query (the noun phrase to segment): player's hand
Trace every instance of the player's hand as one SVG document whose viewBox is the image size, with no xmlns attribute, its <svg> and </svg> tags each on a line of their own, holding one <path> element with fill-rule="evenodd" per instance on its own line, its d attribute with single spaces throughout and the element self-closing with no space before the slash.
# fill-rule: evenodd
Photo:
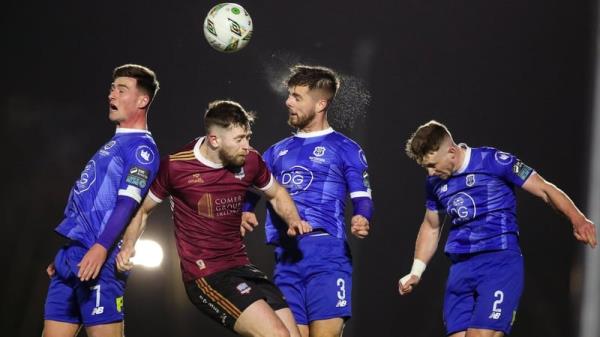
<svg viewBox="0 0 600 337">
<path fill-rule="evenodd" d="M 247 231 L 248 232 L 252 232 L 257 225 L 258 225 L 258 221 L 254 212 L 242 212 L 241 222 L 240 229 L 241 236 L 244 237 Z"/>
<path fill-rule="evenodd" d="M 126 272 L 131 270 L 134 266 L 134 262 L 130 259 L 135 256 L 135 247 L 123 246 L 116 258 L 116 264 L 118 272 Z"/>
<path fill-rule="evenodd" d="M 51 262 L 47 267 L 46 269 L 47 275 L 51 278 L 56 273 L 55 266 L 54 262 Z"/>
<path fill-rule="evenodd" d="M 352 217 L 351 222 L 351 230 L 352 234 L 356 236 L 357 238 L 362 239 L 366 237 L 369 233 L 370 225 L 369 227 L 369 222 L 364 216 L 360 215 L 356 215 Z"/>
<path fill-rule="evenodd" d="M 573 233 L 576 239 L 584 243 L 589 245 L 592 249 L 597 245 L 597 239 L 595 223 L 584 217 L 578 221 L 573 223 Z"/>
<path fill-rule="evenodd" d="M 420 278 L 417 276 L 413 274 L 407 274 L 399 280 L 398 286 L 399 292 L 401 295 L 405 295 L 413 291 L 413 288 L 420 282 Z"/>
<path fill-rule="evenodd" d="M 87 252 L 77 266 L 79 267 L 78 277 L 79 277 L 81 281 L 86 281 L 97 278 L 101 268 L 107 257 L 107 250 L 101 244 L 95 243 Z"/>
<path fill-rule="evenodd" d="M 290 223 L 289 226 L 287 233 L 288 236 L 292 237 L 303 234 L 308 233 L 312 231 L 312 226 L 307 222 L 303 220 L 295 220 Z"/>
</svg>

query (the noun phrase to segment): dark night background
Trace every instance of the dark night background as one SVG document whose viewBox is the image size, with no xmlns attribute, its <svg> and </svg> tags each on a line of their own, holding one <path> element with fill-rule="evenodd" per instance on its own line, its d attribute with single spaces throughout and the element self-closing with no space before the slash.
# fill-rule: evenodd
<svg viewBox="0 0 600 337">
<path fill-rule="evenodd" d="M 568 2 L 555 0 L 505 1 L 240 1 L 251 14 L 256 28 L 249 46 L 235 55 L 216 52 L 205 42 L 202 31 L 203 16 L 216 3 L 203 1 L 48 1 L 28 2 L 11 0 L 2 4 L 2 73 L 0 105 L 2 125 L 4 191 L 0 211 L 2 230 L 1 324 L 3 336 L 40 336 L 43 324 L 43 307 L 48 281 L 44 271 L 63 241 L 52 231 L 60 219 L 70 188 L 93 153 L 113 135 L 115 129 L 108 120 L 107 96 L 113 67 L 130 62 L 147 65 L 157 72 L 162 87 L 150 112 L 149 126 L 163 156 L 203 133 L 202 116 L 209 100 L 231 98 L 259 114 L 252 145 L 261 151 L 292 132 L 286 125 L 285 97 L 273 90 L 273 83 L 292 62 L 326 65 L 360 80 L 370 93 L 370 104 L 353 129 L 339 129 L 362 144 L 368 158 L 376 211 L 370 236 L 364 240 L 349 237 L 354 256 L 353 318 L 346 327 L 344 337 L 397 336 L 444 336 L 441 310 L 448 263 L 440 247 L 416 292 L 405 298 L 397 294 L 397 280 L 410 270 L 416 234 L 424 212 L 424 171 L 403 154 L 404 141 L 419 124 L 435 118 L 447 124 L 456 140 L 475 146 L 490 145 L 515 154 L 568 193 L 584 211 L 586 202 L 594 57 L 596 1 L 586 0 Z M 572 237 L 569 223 L 541 201 L 520 191 L 518 195 L 522 244 L 526 265 L 526 285 L 512 336 L 576 336 L 581 272 L 580 260 L 583 249 Z M 228 336 L 232 335 L 199 313 L 189 302 L 182 287 L 168 207 L 163 205 L 152 217 L 144 237 L 159 241 L 167 254 L 160 269 L 136 269 L 129 280 L 126 299 L 126 336 Z M 270 274 L 272 266 L 271 249 L 263 244 L 262 231 L 250 235 L 246 243 L 254 263 Z"/>
</svg>

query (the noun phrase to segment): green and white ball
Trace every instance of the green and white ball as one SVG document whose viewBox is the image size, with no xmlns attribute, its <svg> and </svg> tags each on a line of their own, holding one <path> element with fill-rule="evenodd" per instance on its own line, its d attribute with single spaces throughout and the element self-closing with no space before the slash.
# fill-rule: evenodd
<svg viewBox="0 0 600 337">
<path fill-rule="evenodd" d="M 205 38 L 212 47 L 219 51 L 228 53 L 235 52 L 245 47 L 251 39 L 253 28 L 252 20 L 248 12 L 240 5 L 233 3 L 222 3 L 213 7 L 209 12 L 206 17 L 203 25 Z"/>
</svg>

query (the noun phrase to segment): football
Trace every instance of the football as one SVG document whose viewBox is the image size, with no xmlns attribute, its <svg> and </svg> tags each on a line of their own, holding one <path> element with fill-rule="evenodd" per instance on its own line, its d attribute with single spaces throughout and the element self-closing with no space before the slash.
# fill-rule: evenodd
<svg viewBox="0 0 600 337">
<path fill-rule="evenodd" d="M 215 49 L 222 52 L 229 53 L 238 51 L 246 46 L 249 42 L 251 38 L 253 30 L 252 20 L 248 12 L 240 5 L 233 3 L 222 3 L 213 7 L 208 13 L 204 21 L 203 29 L 205 37 L 209 44 Z"/>
</svg>

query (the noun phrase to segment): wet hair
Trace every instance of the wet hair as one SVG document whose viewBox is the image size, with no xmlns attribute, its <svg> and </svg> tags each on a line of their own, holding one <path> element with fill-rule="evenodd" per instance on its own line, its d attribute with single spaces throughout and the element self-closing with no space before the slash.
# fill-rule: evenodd
<svg viewBox="0 0 600 337">
<path fill-rule="evenodd" d="M 204 125 L 207 132 L 214 126 L 217 126 L 223 128 L 228 128 L 234 126 L 240 126 L 248 130 L 255 119 L 255 114 L 252 112 L 247 112 L 239 103 L 228 100 L 215 100 L 217 101 L 210 102 L 204 116 Z"/>
<path fill-rule="evenodd" d="M 136 79 L 136 84 L 137 88 L 145 92 L 149 97 L 151 103 L 159 89 L 159 83 L 154 72 L 147 67 L 141 65 L 133 64 L 126 64 L 118 67 L 114 69 L 113 74 L 113 81 L 119 77 L 130 77 Z"/>
<path fill-rule="evenodd" d="M 448 137 L 452 138 L 451 134 L 445 125 L 434 120 L 432 120 L 420 126 L 411 136 L 406 143 L 405 151 L 408 157 L 420 164 L 425 156 L 433 152 L 438 151 L 444 140 Z"/>
<path fill-rule="evenodd" d="M 287 79 L 286 83 L 289 88 L 297 86 L 308 86 L 309 90 L 319 89 L 327 93 L 329 97 L 327 98 L 328 102 L 331 102 L 340 86 L 340 80 L 337 74 L 332 70 L 328 68 L 319 66 L 295 65 L 290 69 L 291 73 L 290 77 Z"/>
</svg>

